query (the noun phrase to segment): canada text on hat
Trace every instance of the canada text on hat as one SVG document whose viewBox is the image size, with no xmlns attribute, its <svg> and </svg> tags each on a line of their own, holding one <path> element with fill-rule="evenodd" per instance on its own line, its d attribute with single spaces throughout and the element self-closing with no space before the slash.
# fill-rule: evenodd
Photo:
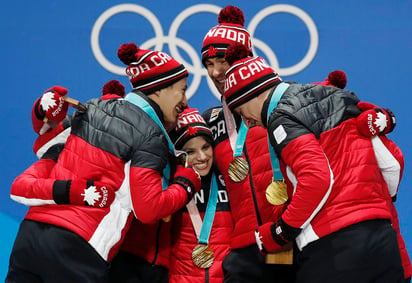
<svg viewBox="0 0 412 283">
<path fill-rule="evenodd" d="M 225 86 L 225 90 L 224 95 L 228 105 L 231 110 L 235 109 L 235 108 L 257 96 L 266 90 L 271 88 L 279 83 L 281 80 L 279 76 L 265 61 L 262 57 L 247 57 L 248 51 L 244 46 L 240 44 L 229 46 L 225 59 L 232 66 L 226 71 Z"/>
<path fill-rule="evenodd" d="M 227 49 L 231 44 L 238 43 L 242 44 L 247 47 L 252 56 L 252 45 L 250 35 L 248 31 L 244 27 L 245 17 L 244 19 L 243 11 L 236 7 L 228 5 L 221 10 L 218 17 L 218 25 L 210 29 L 204 38 L 202 46 L 202 62 L 204 63 L 208 58 L 217 57 L 224 57 Z"/>
<path fill-rule="evenodd" d="M 161 89 L 169 86 L 183 78 L 188 76 L 188 73 L 185 67 L 167 54 L 159 51 L 140 49 L 135 43 L 127 43 L 120 46 L 117 53 L 120 60 L 127 65 L 126 72 L 134 89 L 140 90 L 147 95 Z"/>
<path fill-rule="evenodd" d="M 212 132 L 201 115 L 200 114 L 197 109 L 186 108 L 183 112 L 179 114 L 179 116 L 176 128 L 171 132 L 170 136 L 175 145 L 176 148 L 179 149 L 190 139 L 198 136 L 203 136 L 207 138 L 212 142 Z"/>
</svg>

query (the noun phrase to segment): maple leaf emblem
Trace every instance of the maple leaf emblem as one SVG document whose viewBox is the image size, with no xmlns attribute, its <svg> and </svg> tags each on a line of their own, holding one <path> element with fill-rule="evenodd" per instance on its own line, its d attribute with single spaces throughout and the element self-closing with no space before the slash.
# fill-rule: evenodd
<svg viewBox="0 0 412 283">
<path fill-rule="evenodd" d="M 257 231 L 255 231 L 255 236 L 256 242 L 258 246 L 259 250 L 263 250 L 263 243 L 261 239 L 262 239 L 262 236 L 259 235 L 261 234 Z"/>
<path fill-rule="evenodd" d="M 99 200 L 100 196 L 101 197 L 100 193 L 96 191 L 96 186 L 90 186 L 84 190 L 85 193 L 80 195 L 84 196 L 84 201 L 87 202 L 88 205 L 93 206 L 94 206 L 95 201 Z"/>
<path fill-rule="evenodd" d="M 376 120 L 375 118 L 374 124 L 379 130 L 381 132 L 386 128 L 388 120 L 387 122 L 387 120 L 386 115 L 381 112 L 378 112 L 377 115 Z"/>
<path fill-rule="evenodd" d="M 216 55 L 217 51 L 217 49 L 215 47 L 211 45 L 208 50 L 207 53 L 209 57 L 212 57 Z"/>
<path fill-rule="evenodd" d="M 42 98 L 41 99 L 40 104 L 43 110 L 43 111 L 47 111 L 49 108 L 53 108 L 53 107 L 57 106 L 56 100 L 54 98 L 54 92 L 50 91 L 48 92 L 43 94 Z"/>
<path fill-rule="evenodd" d="M 189 126 L 188 129 L 188 135 L 195 135 L 198 131 L 199 130 L 195 127 Z"/>
</svg>

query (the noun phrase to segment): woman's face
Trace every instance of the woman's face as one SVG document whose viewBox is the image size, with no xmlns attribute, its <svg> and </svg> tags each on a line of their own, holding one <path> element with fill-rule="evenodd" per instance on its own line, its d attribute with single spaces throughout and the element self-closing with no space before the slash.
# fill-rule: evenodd
<svg viewBox="0 0 412 283">
<path fill-rule="evenodd" d="M 197 136 L 187 141 L 182 148 L 183 151 L 187 152 L 188 156 L 188 161 L 193 165 L 194 169 L 198 172 L 200 176 L 206 176 L 210 172 L 213 162 L 213 149 L 212 145 L 208 142 L 201 136 Z"/>
</svg>

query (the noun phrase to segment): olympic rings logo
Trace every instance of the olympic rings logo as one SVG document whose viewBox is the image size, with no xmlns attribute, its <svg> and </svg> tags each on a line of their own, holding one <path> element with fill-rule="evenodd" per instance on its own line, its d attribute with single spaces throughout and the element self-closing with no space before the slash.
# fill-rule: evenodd
<svg viewBox="0 0 412 283">
<path fill-rule="evenodd" d="M 257 48 L 264 53 L 270 65 L 274 67 L 281 76 L 289 76 L 300 72 L 308 66 L 315 56 L 318 48 L 319 38 L 317 28 L 311 17 L 304 11 L 296 6 L 284 4 L 276 4 L 267 7 L 258 12 L 252 19 L 246 28 L 249 30 L 253 44 L 254 54 L 257 54 L 255 50 Z M 201 83 L 202 76 L 206 77 L 209 88 L 216 97 L 220 100 L 220 95 L 209 78 L 206 70 L 203 66 L 200 57 L 200 51 L 198 52 L 185 40 L 177 36 L 180 25 L 189 17 L 197 13 L 208 12 L 218 15 L 222 7 L 209 4 L 200 4 L 192 6 L 182 11 L 171 24 L 168 35 L 164 35 L 162 25 L 156 16 L 149 10 L 139 5 L 133 4 L 121 4 L 112 7 L 103 12 L 96 21 L 92 29 L 91 36 L 91 45 L 92 51 L 97 61 L 107 70 L 115 74 L 121 75 L 125 75 L 125 68 L 112 63 L 103 54 L 100 47 L 99 42 L 100 31 L 107 20 L 117 14 L 127 12 L 135 13 L 142 16 L 149 21 L 154 30 L 156 36 L 138 45 L 145 49 L 162 50 L 165 43 L 167 43 L 172 57 L 184 64 L 188 72 L 194 76 L 186 93 L 188 99 L 195 93 Z M 268 16 L 277 13 L 287 13 L 298 17 L 306 26 L 309 32 L 310 38 L 310 44 L 306 54 L 299 62 L 292 66 L 284 68 L 280 67 L 276 56 L 271 48 L 263 41 L 253 36 L 260 22 Z M 187 62 L 179 53 L 178 46 L 186 52 L 192 63 Z"/>
</svg>

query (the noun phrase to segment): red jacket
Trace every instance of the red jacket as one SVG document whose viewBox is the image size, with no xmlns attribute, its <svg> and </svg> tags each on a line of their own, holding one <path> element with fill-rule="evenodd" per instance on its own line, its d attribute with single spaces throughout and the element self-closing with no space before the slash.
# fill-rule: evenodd
<svg viewBox="0 0 412 283">
<path fill-rule="evenodd" d="M 210 233 L 208 245 L 214 253 L 215 257 L 212 266 L 207 269 L 202 269 L 194 265 L 191 256 L 193 250 L 198 243 L 190 216 L 186 208 L 182 209 L 173 215 L 172 242 L 172 249 L 170 259 L 169 282 L 180 283 L 200 283 L 204 282 L 217 283 L 223 282 L 223 278 L 222 261 L 229 252 L 229 246 L 231 234 L 233 230 L 233 222 L 231 214 L 229 200 L 226 189 L 219 173 L 215 171 L 219 177 L 218 188 L 218 200 L 214 219 Z M 211 173 L 208 176 L 202 177 L 202 186 L 200 191 L 194 195 L 194 199 L 202 219 L 203 220 L 209 200 L 210 185 Z"/>
<path fill-rule="evenodd" d="M 288 180 L 289 204 L 281 217 L 283 235 L 288 235 L 288 240 L 295 238 L 300 250 L 309 243 L 352 224 L 372 219 L 392 219 L 392 204 L 390 192 L 396 191 L 399 184 L 404 160 L 400 160 L 388 151 L 378 137 L 372 139 L 361 136 L 357 129 L 355 117 L 360 113 L 355 104 L 360 100 L 351 92 L 331 87 L 291 84 L 285 92 L 274 110 L 270 115 L 267 125 L 270 141 L 281 161 L 283 176 Z M 265 118 L 270 98 L 265 103 L 261 117 Z M 385 174 L 381 173 L 383 165 L 388 167 Z"/>
<path fill-rule="evenodd" d="M 214 107 L 207 110 L 203 114 L 204 118 L 213 132 L 215 145 L 214 152 L 216 157 L 215 161 L 219 169 L 223 176 L 229 196 L 235 227 L 232 235 L 231 248 L 242 248 L 256 243 L 254 233 L 257 227 L 263 224 L 279 217 L 283 209 L 283 206 L 274 206 L 266 200 L 265 192 L 267 187 L 270 183 L 273 175 L 268 148 L 268 137 L 265 129 L 258 127 L 250 128 L 247 134 L 243 152 L 243 158 L 249 162 L 250 172 L 245 180 L 239 183 L 234 182 L 229 178 L 228 171 L 229 164 L 233 159 L 233 152 L 230 143 L 224 118 L 223 107 Z"/>
<path fill-rule="evenodd" d="M 36 170 L 39 164 L 36 164 L 16 179 L 12 186 L 11 194 L 13 199 L 28 205 L 50 204 L 53 200 L 52 191 L 53 183 L 52 179 L 61 180 L 80 178 L 88 179 L 92 176 L 101 176 L 100 181 L 118 189 L 115 200 L 110 208 L 105 209 L 72 205 L 56 205 L 34 206 L 30 207 L 26 218 L 63 227 L 74 232 L 89 242 L 103 258 L 110 261 L 117 251 L 131 220 L 131 210 L 143 223 L 152 223 L 176 211 L 186 203 L 187 197 L 185 190 L 178 185 L 171 185 L 166 191 L 162 189 L 161 175 L 167 160 L 168 147 L 163 133 L 157 125 L 139 108 L 123 100 L 106 100 L 94 99 L 87 103 L 88 111 L 82 114 L 76 113 L 71 121 L 72 125 L 71 133 L 60 156 L 58 161 L 51 171 L 49 179 L 39 179 L 33 180 L 32 170 Z M 110 123 L 103 123 L 108 117 L 112 117 Z M 41 166 L 45 161 L 39 161 Z M 171 198 L 175 201 L 165 201 Z"/>
</svg>

